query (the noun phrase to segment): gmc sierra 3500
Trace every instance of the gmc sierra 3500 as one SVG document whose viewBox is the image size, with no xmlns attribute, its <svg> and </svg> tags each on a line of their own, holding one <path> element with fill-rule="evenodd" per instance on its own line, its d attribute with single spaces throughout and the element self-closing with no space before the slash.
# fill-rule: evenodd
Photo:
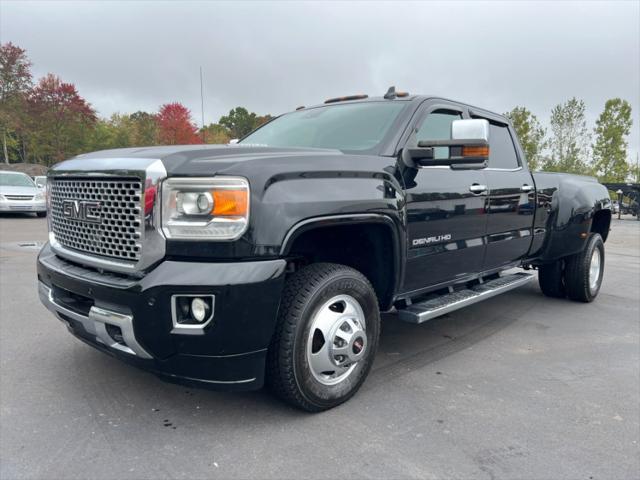
<svg viewBox="0 0 640 480">
<path fill-rule="evenodd" d="M 322 411 L 346 401 L 359 389 L 373 364 L 380 330 L 380 312 L 396 308 L 400 319 L 417 324 L 517 287 L 535 278 L 528 270 L 536 269 L 543 294 L 589 303 L 598 295 L 603 275 L 605 246 L 611 220 L 611 203 L 607 190 L 591 177 L 530 172 L 511 124 L 501 115 L 443 98 L 410 95 L 390 89 L 383 98 L 343 97 L 279 116 L 233 145 L 195 145 L 119 149 L 82 155 L 56 165 L 48 174 L 49 241 L 38 256 L 39 295 L 43 303 L 80 339 L 103 351 L 173 381 L 222 389 L 259 389 L 265 382 L 281 398 L 307 411 Z M 526 271 L 507 271 L 522 266 Z"/>
</svg>

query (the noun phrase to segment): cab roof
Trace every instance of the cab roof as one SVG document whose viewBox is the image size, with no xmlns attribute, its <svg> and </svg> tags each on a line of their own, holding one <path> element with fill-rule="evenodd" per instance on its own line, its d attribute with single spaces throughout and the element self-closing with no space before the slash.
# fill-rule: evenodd
<svg viewBox="0 0 640 480">
<path fill-rule="evenodd" d="M 363 94 L 332 98 L 327 100 L 320 104 L 317 104 L 306 107 L 303 106 L 296 108 L 296 111 L 315 108 L 356 103 L 381 102 L 413 102 L 420 104 L 426 100 L 438 100 L 455 105 L 466 108 L 472 116 L 478 116 L 501 123 L 508 124 L 511 122 L 503 115 L 489 110 L 462 102 L 437 95 L 427 95 L 411 94 L 404 92 L 398 92 L 405 94 L 401 96 L 395 96 L 389 99 L 387 95 L 370 97 L 370 96 Z"/>
</svg>

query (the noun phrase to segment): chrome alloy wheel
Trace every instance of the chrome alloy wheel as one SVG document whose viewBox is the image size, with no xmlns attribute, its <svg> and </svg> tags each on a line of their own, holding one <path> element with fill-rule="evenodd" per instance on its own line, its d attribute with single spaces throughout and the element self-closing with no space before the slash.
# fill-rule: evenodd
<svg viewBox="0 0 640 480">
<path fill-rule="evenodd" d="M 592 292 L 597 289 L 600 277 L 601 267 L 601 253 L 598 248 L 594 248 L 591 259 L 589 269 L 589 286 Z"/>
<path fill-rule="evenodd" d="M 339 295 L 333 297 L 322 305 L 316 312 L 312 318 L 307 345 L 307 359 L 311 372 L 316 380 L 325 385 L 335 385 L 346 379 L 353 371 L 360 360 L 364 357 L 367 347 L 366 326 L 364 312 L 359 302 L 349 295 Z"/>
</svg>

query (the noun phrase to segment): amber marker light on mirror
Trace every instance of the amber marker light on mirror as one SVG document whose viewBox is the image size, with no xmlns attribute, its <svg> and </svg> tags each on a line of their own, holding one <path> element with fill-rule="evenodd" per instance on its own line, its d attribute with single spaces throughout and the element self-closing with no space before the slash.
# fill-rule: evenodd
<svg viewBox="0 0 640 480">
<path fill-rule="evenodd" d="M 463 146 L 462 151 L 462 157 L 489 157 L 489 146 Z"/>
</svg>

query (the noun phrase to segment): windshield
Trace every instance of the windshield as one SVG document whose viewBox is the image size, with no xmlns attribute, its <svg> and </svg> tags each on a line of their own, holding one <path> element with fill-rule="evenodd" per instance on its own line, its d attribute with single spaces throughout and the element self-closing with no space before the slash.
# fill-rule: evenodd
<svg viewBox="0 0 640 480">
<path fill-rule="evenodd" d="M 403 102 L 387 102 L 368 102 L 327 106 L 293 112 L 277 118 L 243 139 L 240 143 L 244 145 L 256 145 L 265 146 L 327 148 L 351 151 L 362 151 L 371 150 L 379 145 L 402 109 L 407 105 Z"/>
<path fill-rule="evenodd" d="M 0 173 L 0 186 L 8 186 L 29 187 L 33 187 L 35 186 L 32 180 L 26 175 L 18 174 L 14 174 Z"/>
</svg>

